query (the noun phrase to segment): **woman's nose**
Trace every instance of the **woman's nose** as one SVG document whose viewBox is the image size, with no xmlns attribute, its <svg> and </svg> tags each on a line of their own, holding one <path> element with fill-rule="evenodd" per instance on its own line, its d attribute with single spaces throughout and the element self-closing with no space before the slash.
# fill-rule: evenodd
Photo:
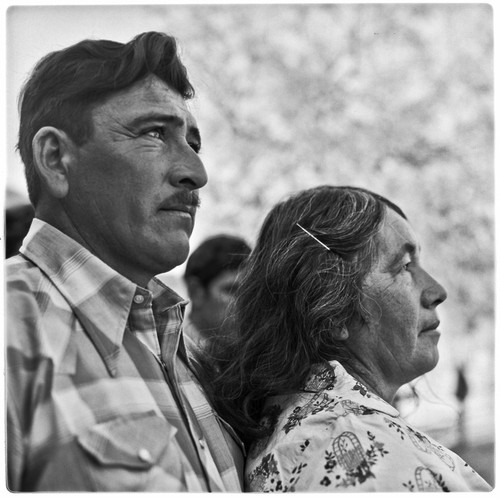
<svg viewBox="0 0 500 499">
<path fill-rule="evenodd" d="M 446 300 L 447 296 L 447 293 L 444 287 L 430 275 L 424 271 L 425 277 L 425 286 L 422 293 L 422 305 L 427 308 L 434 308 Z"/>
</svg>

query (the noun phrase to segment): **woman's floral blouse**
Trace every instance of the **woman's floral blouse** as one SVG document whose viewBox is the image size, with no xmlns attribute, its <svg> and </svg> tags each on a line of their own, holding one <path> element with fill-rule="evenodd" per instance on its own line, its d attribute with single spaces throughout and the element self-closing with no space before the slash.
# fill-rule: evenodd
<svg viewBox="0 0 500 499">
<path fill-rule="evenodd" d="M 329 364 L 315 365 L 303 391 L 292 396 L 273 397 L 266 405 L 265 418 L 277 422 L 272 437 L 253 444 L 246 467 L 246 490 L 254 492 L 333 491 L 343 492 L 396 491 L 408 492 L 435 491 L 488 491 L 492 488 L 462 459 L 424 434 L 410 427 L 399 415 L 397 410 L 358 382 L 337 362 L 333 361 Z"/>
</svg>

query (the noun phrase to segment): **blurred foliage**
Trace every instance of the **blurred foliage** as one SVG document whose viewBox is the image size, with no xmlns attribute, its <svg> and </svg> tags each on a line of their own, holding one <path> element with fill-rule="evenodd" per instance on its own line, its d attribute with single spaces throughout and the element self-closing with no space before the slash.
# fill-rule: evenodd
<svg viewBox="0 0 500 499">
<path fill-rule="evenodd" d="M 214 5 L 149 7 L 165 19 L 165 31 L 178 37 L 185 62 L 198 94 L 194 109 L 202 132 L 204 157 L 209 176 L 195 233 L 198 240 L 221 230 L 237 233 L 253 242 L 261 221 L 271 206 L 291 192 L 324 183 L 364 186 L 388 197 L 404 209 L 422 241 L 424 263 L 447 287 L 456 333 L 465 334 L 493 316 L 494 247 L 493 116 L 493 11 L 487 4 L 284 4 L 280 5 Z"/>
</svg>

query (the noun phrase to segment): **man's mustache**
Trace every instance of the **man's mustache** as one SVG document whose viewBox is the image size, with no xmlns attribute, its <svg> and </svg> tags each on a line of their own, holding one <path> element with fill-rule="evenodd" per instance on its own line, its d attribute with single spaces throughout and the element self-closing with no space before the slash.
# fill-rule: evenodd
<svg viewBox="0 0 500 499">
<path fill-rule="evenodd" d="M 200 197 L 197 191 L 181 191 L 174 194 L 164 201 L 161 206 L 161 209 L 168 210 L 174 210 L 182 207 L 189 208 L 192 210 L 196 210 L 200 206 L 201 202 Z"/>
</svg>

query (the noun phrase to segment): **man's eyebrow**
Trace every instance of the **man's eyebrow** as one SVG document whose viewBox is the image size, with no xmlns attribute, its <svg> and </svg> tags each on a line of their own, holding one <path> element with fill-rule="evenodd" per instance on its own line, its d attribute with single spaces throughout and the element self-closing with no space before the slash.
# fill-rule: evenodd
<svg viewBox="0 0 500 499">
<path fill-rule="evenodd" d="M 185 120 L 178 115 L 164 114 L 166 113 L 151 112 L 153 113 L 144 114 L 130 121 L 130 126 L 137 126 L 147 122 L 154 121 L 159 121 L 168 123 L 173 125 L 177 127 L 181 127 L 185 125 Z"/>
</svg>

